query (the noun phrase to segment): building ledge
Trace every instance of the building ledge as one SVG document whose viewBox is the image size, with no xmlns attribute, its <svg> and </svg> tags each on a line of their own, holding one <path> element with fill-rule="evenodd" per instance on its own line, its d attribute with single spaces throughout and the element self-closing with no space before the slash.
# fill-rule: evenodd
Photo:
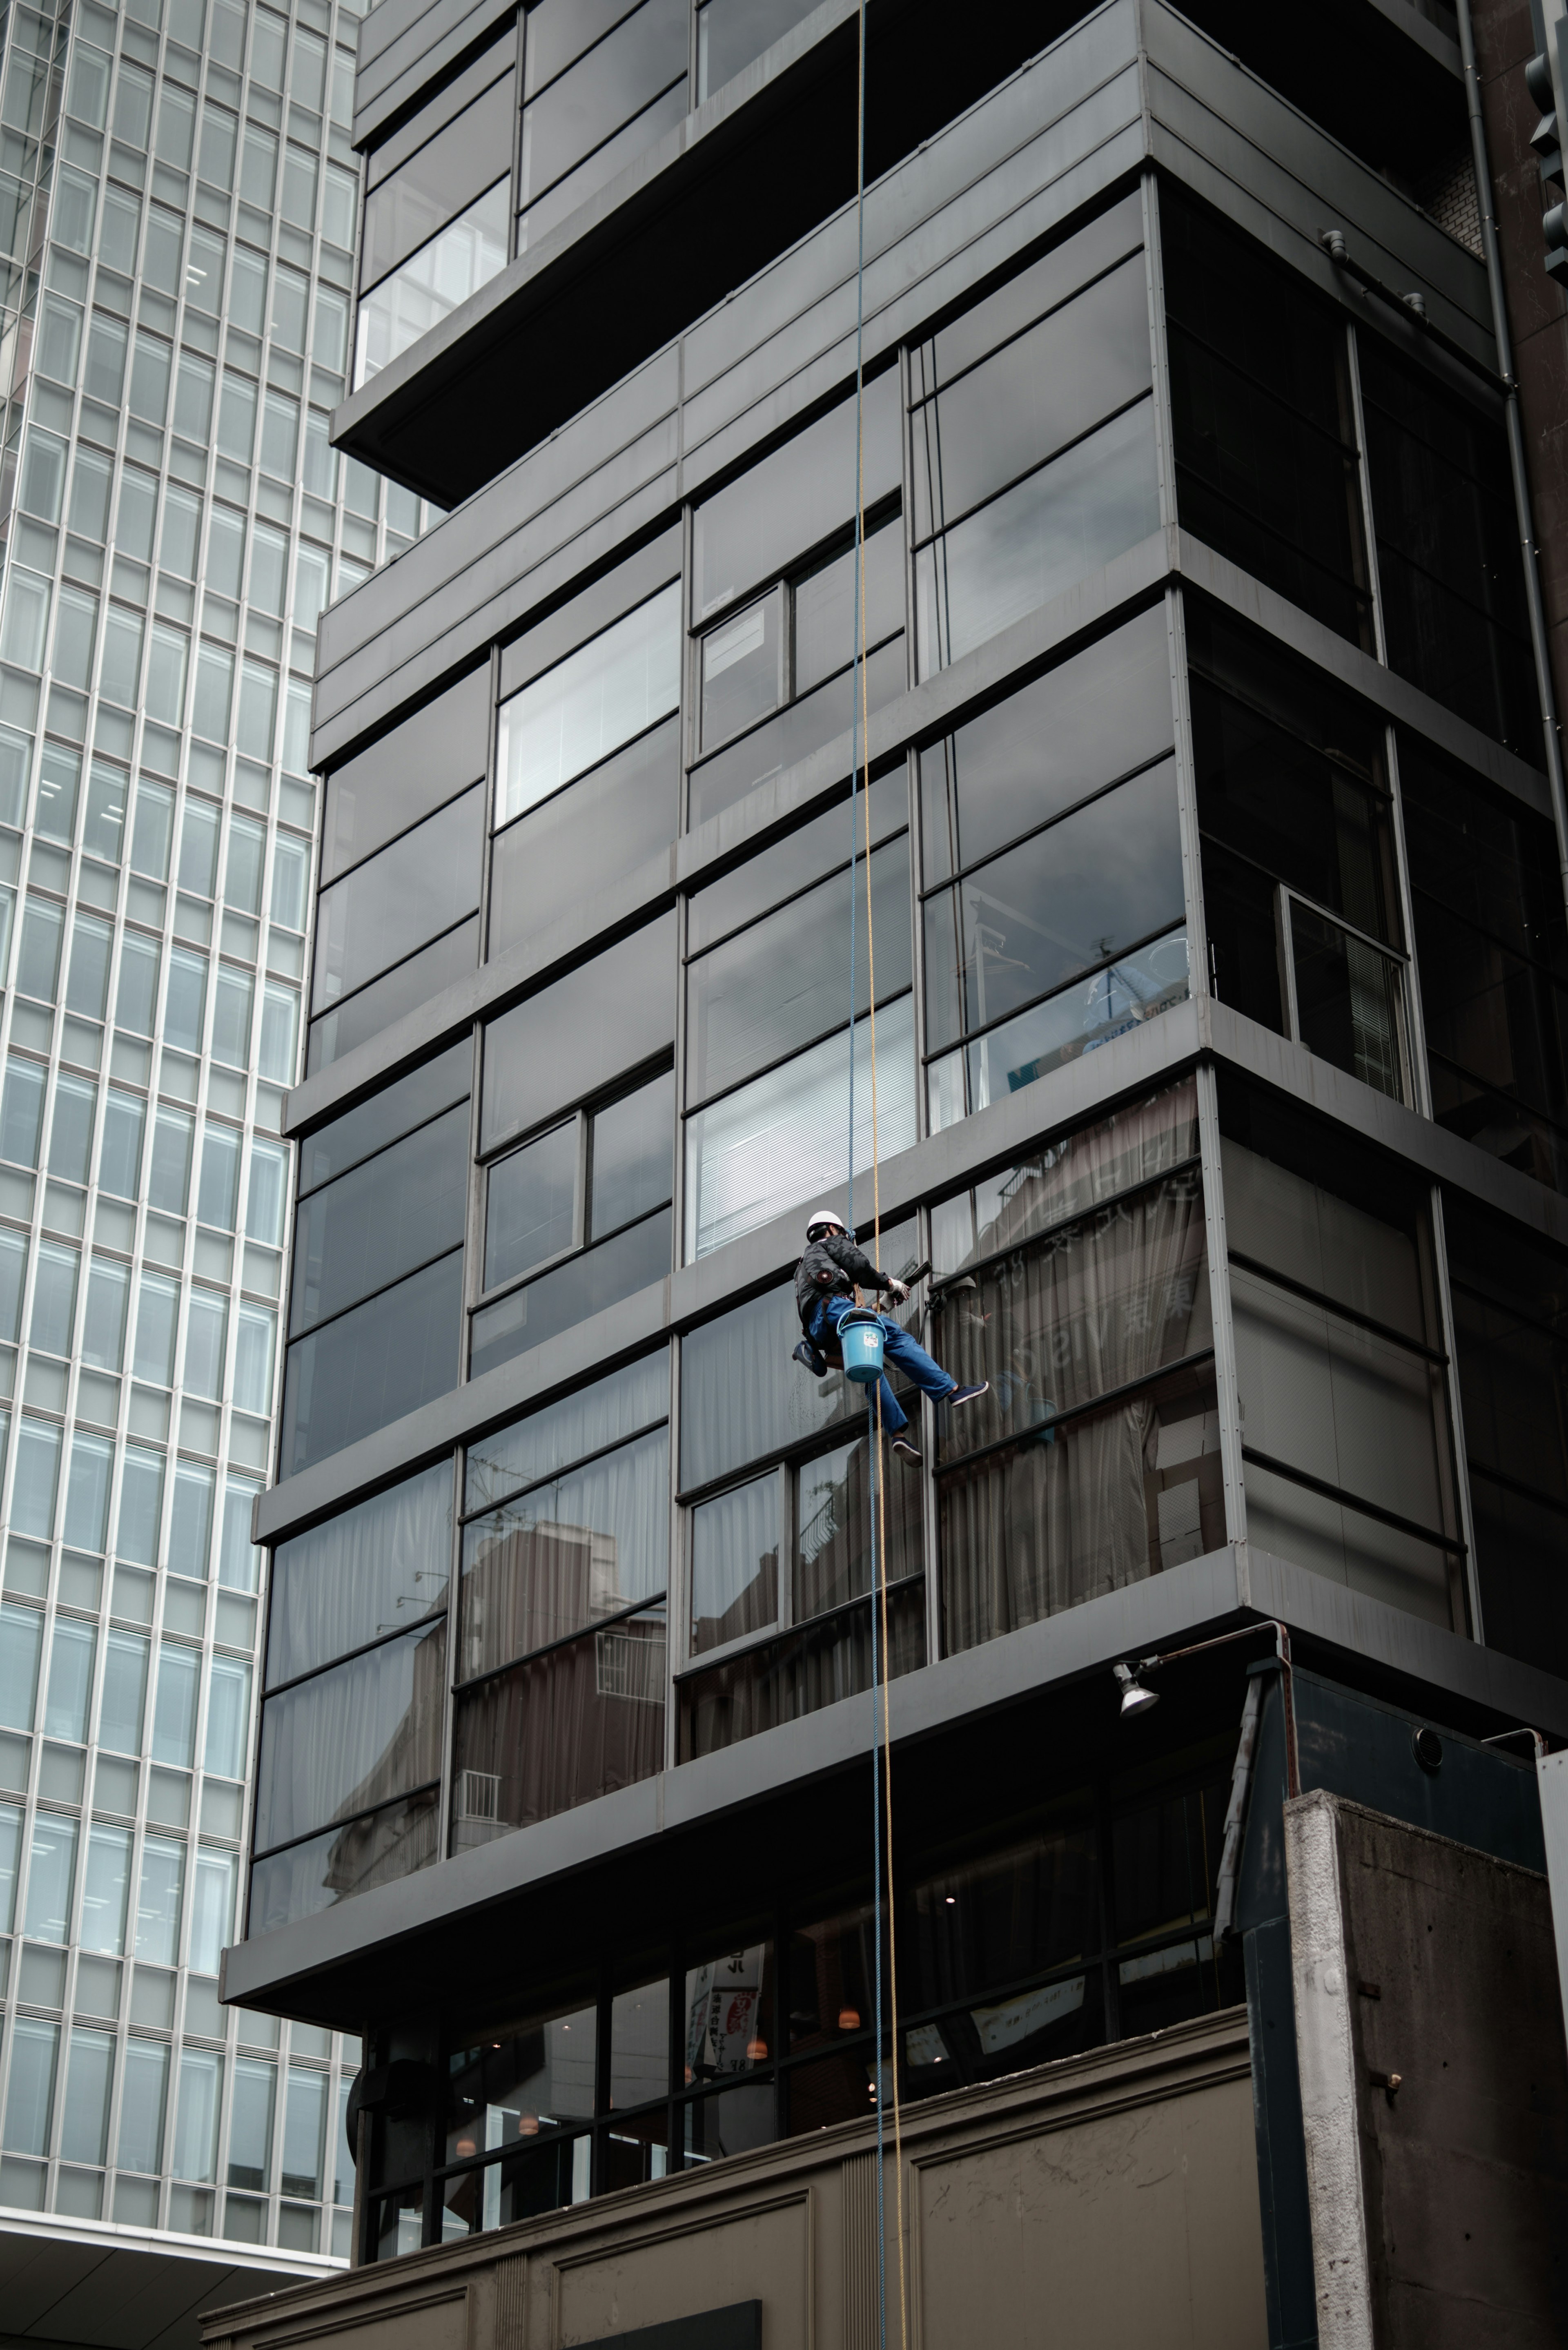
<svg viewBox="0 0 1568 2350">
<path fill-rule="evenodd" d="M 821 6 L 340 406 L 331 428 L 335 444 L 444 508 L 466 499 L 855 196 L 858 18 L 857 0 L 825 0 Z M 993 87 L 1073 20 L 1072 0 L 1028 9 L 1018 0 L 996 0 L 978 37 L 953 57 L 946 15 L 932 0 L 873 0 L 867 13 L 867 177 L 877 177 Z M 945 47 L 945 71 L 934 77 L 924 61 Z"/>
<path fill-rule="evenodd" d="M 621 1901 L 641 1877 L 670 1888 L 685 1869 L 705 1877 L 717 1839 L 731 1855 L 747 1849 L 746 1814 L 816 1793 L 860 1777 L 877 1735 L 869 1702 L 844 1701 L 606 1795 L 232 1948 L 224 1955 L 223 1999 L 347 2029 L 361 2029 L 365 2013 L 404 2004 L 440 2001 L 453 1967 L 515 1944 L 523 1902 L 546 1901 L 554 1919 L 567 1884 L 590 1903 L 596 1881 L 611 1872 Z M 1455 1723 L 1484 1721 L 1489 1731 L 1524 1722 L 1568 1737 L 1568 1688 L 1548 1674 L 1242 1543 L 1220 1549 L 904 1676 L 888 1689 L 895 1773 L 934 1740 L 963 1735 L 1042 1696 L 1108 1679 L 1111 1664 L 1220 1628 L 1278 1617 L 1345 1671 L 1423 1688 L 1447 1696 Z"/>
<path fill-rule="evenodd" d="M 35 2342 L 55 2350 L 112 2344 L 120 2350 L 192 2350 L 201 2340 L 201 2314 L 297 2285 L 320 2285 L 348 2267 L 341 2259 L 116 2223 L 0 2209 L 0 2287 L 5 2309 L 0 2335 L 7 2346 Z"/>
</svg>

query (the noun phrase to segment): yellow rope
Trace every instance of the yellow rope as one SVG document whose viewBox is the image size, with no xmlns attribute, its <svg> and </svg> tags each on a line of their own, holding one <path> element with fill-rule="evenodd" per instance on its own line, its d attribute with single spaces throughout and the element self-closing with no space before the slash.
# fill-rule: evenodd
<svg viewBox="0 0 1568 2350">
<path fill-rule="evenodd" d="M 890 2022 L 890 2074 L 893 2112 L 900 2342 L 908 2349 L 908 2316 L 896 1945 L 889 1700 L 889 1626 L 886 1546 L 886 1503 L 880 1391 L 877 1390 L 875 1488 L 877 1503 L 874 1571 L 880 1617 L 882 1671 L 881 1698 Z M 857 532 L 859 547 L 861 736 L 863 769 L 873 1193 L 873 1261 L 880 1263 L 879 1152 L 868 738 L 868 687 L 866 660 L 866 600 L 863 399 L 863 381 L 857 378 L 857 396 L 862 411 L 857 435 Z"/>
</svg>

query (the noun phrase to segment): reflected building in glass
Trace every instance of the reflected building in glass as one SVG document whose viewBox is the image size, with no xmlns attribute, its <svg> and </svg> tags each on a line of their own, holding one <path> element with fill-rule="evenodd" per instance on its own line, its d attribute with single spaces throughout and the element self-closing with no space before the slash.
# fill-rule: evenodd
<svg viewBox="0 0 1568 2350">
<path fill-rule="evenodd" d="M 1290 1775 L 1469 1842 L 1462 1773 L 1493 1773 L 1496 1856 L 1542 1866 L 1529 1764 L 1483 1742 L 1522 1722 L 1567 1736 L 1567 979 L 1552 612 L 1533 567 L 1536 444 L 1515 442 L 1457 20 L 1345 4 L 1350 52 L 1415 93 L 1398 123 L 1228 9 L 992 10 L 940 77 L 920 66 L 934 12 L 868 8 L 864 276 L 853 180 L 857 11 L 743 0 L 451 15 L 387 0 L 360 26 L 352 134 L 366 168 L 352 365 L 334 444 L 446 517 L 325 618 L 317 646 L 314 949 L 284 1135 L 296 1143 L 276 1470 L 254 1519 L 271 1563 L 242 1937 L 224 1961 L 228 2002 L 369 2038 L 350 2113 L 359 2265 L 532 2221 L 530 2259 L 618 2189 L 658 2186 L 675 2213 L 721 2157 L 777 2160 L 808 2135 L 1044 2065 L 1135 2064 L 1144 2034 L 1290 2031 L 1279 1811 Z M 791 1278 L 808 1209 L 830 1200 L 914 1292 L 898 1314 L 979 1402 L 919 1411 L 919 1462 L 877 1457 L 857 1391 L 800 1368 Z M 1296 2085 L 1256 2059 L 1257 2158 L 1272 2216 L 1244 2255 L 1274 2342 L 1313 2329 Z M 877 1941 L 871 1767 L 874 1672 L 887 1677 L 894 1894 Z M 1158 1671 L 1159 1709 L 1120 1720 L 1115 1665 L 1221 1638 Z M 1434 1722 L 1467 1760 L 1441 1781 L 1411 1734 Z"/>
<path fill-rule="evenodd" d="M 348 2252 L 352 2180 L 340 2120 L 358 2038 L 219 2003 L 221 1954 L 234 1936 L 248 1812 L 265 1563 L 250 1524 L 272 1458 L 292 1160 L 282 1109 L 301 1066 L 317 814 L 307 755 L 310 681 L 322 608 L 418 538 L 421 502 L 330 448 L 327 417 L 346 385 L 360 170 L 348 138 L 358 10 L 303 0 L 292 11 L 225 0 L 76 6 L 14 9 L 5 26 L 0 143 L 5 277 L 0 633 L 0 1437 L 5 1544 L 0 1616 L 0 2201 L 66 2293 L 118 2244 L 138 2253 L 109 2297 L 153 2291 L 171 2313 L 326 2269 Z"/>
</svg>

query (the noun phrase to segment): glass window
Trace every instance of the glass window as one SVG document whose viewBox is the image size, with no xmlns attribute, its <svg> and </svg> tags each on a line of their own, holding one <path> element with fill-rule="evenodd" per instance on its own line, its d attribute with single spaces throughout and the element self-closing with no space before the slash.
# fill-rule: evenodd
<svg viewBox="0 0 1568 2350">
<path fill-rule="evenodd" d="M 845 1029 L 686 1118 L 687 1183 L 686 1258 L 688 1262 L 846 1181 L 850 1034 Z M 911 999 L 906 994 L 877 1013 L 878 1148 L 884 1159 L 915 1141 L 915 1077 Z M 869 1022 L 862 1018 L 854 1028 L 856 1125 L 853 1139 L 854 1171 L 861 1174 L 871 1163 L 871 1106 Z"/>
<path fill-rule="evenodd" d="M 460 1249 L 294 1343 L 288 1350 L 284 1392 L 283 1473 L 294 1472 L 450 1390 L 458 1378 L 462 1297 L 462 1254 Z"/>
<path fill-rule="evenodd" d="M 132 1840 L 130 1832 L 96 1822 L 92 1824 L 84 1874 L 80 1939 L 83 1950 L 117 1956 L 124 1954 Z"/>
<path fill-rule="evenodd" d="M 469 1679 L 662 1594 L 668 1578 L 669 1459 L 666 1431 L 655 1429 L 581 1468 L 558 1472 L 552 1480 L 497 1503 L 466 1528 L 464 1536 L 460 1678 Z"/>
<path fill-rule="evenodd" d="M 169 2044 L 130 2035 L 127 2041 L 121 2092 L 117 2160 L 121 2169 L 154 2173 L 161 2169 L 170 2056 Z"/>
<path fill-rule="evenodd" d="M 29 1731 L 33 1729 L 44 1618 L 35 1611 L 7 1604 L 0 1607 L 0 1724 L 10 1729 Z"/>
<path fill-rule="evenodd" d="M 1568 1271 L 1557 1253 L 1452 1192 L 1445 1194 L 1444 1219 L 1452 1292 L 1457 1357 L 1484 1632 L 1487 1643 L 1553 1672 L 1568 1665 L 1568 1598 L 1562 1570 L 1568 1533 Z"/>
<path fill-rule="evenodd" d="M 1568 1191 L 1568 960 L 1554 830 L 1549 818 L 1499 793 L 1403 733 L 1398 745 L 1399 777 L 1434 1114 L 1441 1124 L 1541 1181 Z"/>
<path fill-rule="evenodd" d="M 1337 1131 L 1330 1135 L 1278 1099 L 1227 1087 L 1221 1092 L 1227 1226 L 1251 1540 L 1352 1587 L 1454 1629 L 1465 1623 L 1461 1563 L 1455 1530 L 1446 1384 L 1431 1336 L 1437 1325 L 1420 1189 Z"/>
<path fill-rule="evenodd" d="M 691 1651 L 699 1654 L 770 1625 L 777 1614 L 780 1497 L 778 1475 L 771 1473 L 699 1506 L 691 1512 Z"/>
<path fill-rule="evenodd" d="M 466 1105 L 461 1103 L 381 1153 L 310 1195 L 299 1207 L 294 1259 L 290 1326 L 294 1334 L 327 1318 L 462 1242 L 467 1202 L 469 1119 Z"/>
<path fill-rule="evenodd" d="M 79 1743 L 86 1742 L 97 1648 L 97 1627 L 70 1618 L 58 1617 L 54 1626 L 43 1727 L 46 1735 Z"/>
<path fill-rule="evenodd" d="M 70 1355 L 80 1262 L 80 1252 L 60 1243 L 41 1241 L 36 1253 L 33 1305 L 28 1343 L 41 1351 L 65 1357 Z"/>
<path fill-rule="evenodd" d="M 134 1953 L 138 1960 L 171 1967 L 177 1960 L 185 1862 L 185 1845 L 175 1840 L 150 1835 L 144 1839 L 136 1915 Z"/>
<path fill-rule="evenodd" d="M 857 965 L 856 1013 L 865 1012 L 869 1001 L 870 958 L 865 953 L 867 871 L 859 865 L 838 873 L 690 963 L 687 975 L 688 1103 L 698 1103 L 839 1028 L 845 1019 L 852 903 L 863 948 Z M 870 868 L 871 921 L 877 948 L 876 974 L 879 1003 L 902 993 L 910 984 L 908 840 L 898 839 L 873 852 Z"/>
<path fill-rule="evenodd" d="M 41 1813 L 35 1817 L 28 1865 L 24 1930 L 30 1939 L 63 1945 L 68 1939 L 75 1882 L 78 1825 L 74 1819 Z"/>
<path fill-rule="evenodd" d="M 694 517 L 692 618 L 699 623 L 747 592 L 779 576 L 854 518 L 857 503 L 857 402 L 850 397 L 698 506 Z M 898 383 L 896 371 L 886 371 L 866 383 L 864 398 L 864 502 L 871 509 L 900 484 Z"/>
<path fill-rule="evenodd" d="M 378 1885 L 395 1880 L 434 1861 L 437 1854 L 437 1794 L 432 1791 L 385 1804 L 369 1814 L 268 1857 L 252 1868 L 248 1925 L 253 1933 L 270 1930 L 296 1918 L 310 1916 Z"/>
<path fill-rule="evenodd" d="M 111 1628 L 107 1636 L 105 1672 L 99 1714 L 99 1742 L 109 1752 L 140 1754 L 149 1673 L 150 1642 L 144 1635 Z"/>
<path fill-rule="evenodd" d="M 680 654 L 679 582 L 672 584 L 501 705 L 495 824 L 505 825 L 679 708 Z"/>
<path fill-rule="evenodd" d="M 1194 1556 L 1223 1541 L 1201 1186 L 1195 1165 L 1179 1158 L 1196 1148 L 1191 1086 L 1184 1085 L 1013 1170 L 994 1187 L 932 1217 L 941 1263 L 963 1269 L 932 1296 L 935 1353 L 960 1380 L 990 1379 L 990 1393 L 941 1435 L 939 1499 L 944 1579 L 945 1647 L 961 1648 Z M 1179 1170 L 1148 1180 L 1149 1170 L 1176 1158 Z M 1099 1408 L 1096 1399 L 1120 1391 L 1127 1399 Z M 1099 1203 L 1089 1216 L 1072 1216 L 1089 1200 Z"/>
<path fill-rule="evenodd" d="M 1160 213 L 1179 514 L 1185 529 L 1368 652 L 1373 641 L 1344 313 L 1314 297 L 1299 274 L 1272 262 L 1261 246 L 1168 185 L 1161 185 Z"/>
<path fill-rule="evenodd" d="M 521 203 L 531 208 L 526 229 L 537 235 L 685 114 L 690 12 L 676 0 L 643 0 L 605 37 L 576 58 L 553 84 L 524 107 Z M 528 74 L 529 91 L 539 88 L 553 44 L 545 36 Z M 573 32 L 573 47 L 581 49 L 587 27 Z"/>
<path fill-rule="evenodd" d="M 1390 666 L 1535 766 L 1542 764 L 1541 708 L 1534 677 L 1510 462 L 1501 416 L 1441 390 L 1426 370 L 1407 364 L 1374 332 L 1357 338 L 1383 619 Z"/>
<path fill-rule="evenodd" d="M 372 187 L 365 202 L 360 267 L 361 285 L 369 286 L 426 242 L 510 170 L 514 123 L 515 76 L 510 65 L 514 47 L 509 38 L 490 52 L 495 66 L 508 68 L 490 88 Z"/>
<path fill-rule="evenodd" d="M 171 2168 L 175 2178 L 201 2181 L 214 2179 L 222 2090 L 223 2057 L 216 2052 L 187 2047 L 182 2049 Z"/>
<path fill-rule="evenodd" d="M 49 1172 L 73 1183 L 85 1184 L 88 1180 L 97 1101 L 97 1087 L 86 1081 L 61 1076 L 57 1078 L 48 1159 Z"/>
<path fill-rule="evenodd" d="M 66 1543 L 80 1549 L 101 1553 L 107 1548 L 108 1516 L 114 1451 L 109 1440 L 78 1430 L 72 1441 L 64 1530 Z"/>
<path fill-rule="evenodd" d="M 921 399 L 913 414 L 918 655 L 921 677 L 959 657 L 1156 530 L 1158 517 L 1151 411 L 1145 402 L 1151 377 L 1144 265 L 1133 208 L 1125 204 L 1104 215 L 1023 274 L 1019 282 L 979 305 L 966 338 L 963 322 L 925 348 L 917 367 Z"/>
<path fill-rule="evenodd" d="M 572 1247 L 576 1240 L 576 1208 L 581 1137 L 580 1122 L 574 1118 L 498 1162 L 488 1175 L 484 1287 L 494 1287 Z"/>
<path fill-rule="evenodd" d="M 69 2065 L 59 2150 L 62 2159 L 97 2165 L 106 2162 L 108 2152 L 109 2100 L 112 2081 L 115 2042 L 113 2034 L 76 2029 L 71 2032 Z"/>
<path fill-rule="evenodd" d="M 483 791 L 477 786 L 320 894 L 314 966 L 312 1008 L 318 1013 L 472 913 L 479 903 Z"/>
<path fill-rule="evenodd" d="M 1407 1094 L 1401 938 L 1381 725 L 1362 705 L 1247 632 L 1189 601 L 1190 692 L 1206 909 L 1217 993 L 1241 1011 L 1398 1099 Z"/>
<path fill-rule="evenodd" d="M 282 1844 L 438 1778 L 445 1676 L 445 1626 L 441 1622 L 384 1644 L 270 1698 L 263 1706 L 255 1803 L 254 1845 L 259 1851 Z"/>
<path fill-rule="evenodd" d="M 231 2104 L 229 2154 L 227 2182 L 231 2188 L 265 2193 L 271 2183 L 271 2157 L 277 2075 L 276 2065 L 253 2058 L 239 2057 L 234 2064 Z"/>
<path fill-rule="evenodd" d="M 663 916 L 486 1025 L 481 1148 L 486 1154 L 514 1134 L 526 1132 L 566 1106 L 595 1094 L 622 1072 L 649 1060 L 673 1041 L 674 917 Z"/>
<path fill-rule="evenodd" d="M 10 2072 L 5 2113 L 4 2145 L 8 2153 L 39 2156 L 48 2153 L 60 2033 L 59 2026 L 20 2015 L 12 2022 Z"/>
<path fill-rule="evenodd" d="M 453 2048 L 449 2054 L 444 2085 L 446 2159 L 451 2162 L 547 2131 L 562 2122 L 588 2117 L 595 2112 L 595 2052 L 597 2012 L 592 2004 L 486 2026 L 470 2046 Z"/>
<path fill-rule="evenodd" d="M 452 1471 L 444 1462 L 279 1545 L 274 1555 L 266 1669 L 269 1686 L 293 1680 L 335 1658 L 444 1613 L 450 1570 Z"/>
<path fill-rule="evenodd" d="M 468 299 L 504 266 L 508 256 L 509 205 L 507 182 L 503 179 L 359 300 L 357 314 L 354 385 L 358 389 Z"/>
<path fill-rule="evenodd" d="M 679 831 L 680 718 L 672 714 L 510 824 L 493 841 L 487 952 L 492 960 L 532 932 L 541 903 L 568 905 L 631 873 L 667 846 Z"/>
</svg>

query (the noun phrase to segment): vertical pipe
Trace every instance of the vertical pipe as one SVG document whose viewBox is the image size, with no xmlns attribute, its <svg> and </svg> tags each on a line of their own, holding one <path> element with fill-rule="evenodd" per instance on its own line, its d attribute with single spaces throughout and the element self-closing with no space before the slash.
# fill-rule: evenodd
<svg viewBox="0 0 1568 2350">
<path fill-rule="evenodd" d="M 1505 383 L 1505 417 L 1532 648 L 1537 671 L 1549 785 L 1558 841 L 1561 885 L 1568 903 L 1568 807 L 1532 520 L 1517 382 L 1509 328 L 1469 0 L 1457 0 L 1458 24 L 1465 78 L 1474 172 L 1500 370 Z"/>
</svg>

